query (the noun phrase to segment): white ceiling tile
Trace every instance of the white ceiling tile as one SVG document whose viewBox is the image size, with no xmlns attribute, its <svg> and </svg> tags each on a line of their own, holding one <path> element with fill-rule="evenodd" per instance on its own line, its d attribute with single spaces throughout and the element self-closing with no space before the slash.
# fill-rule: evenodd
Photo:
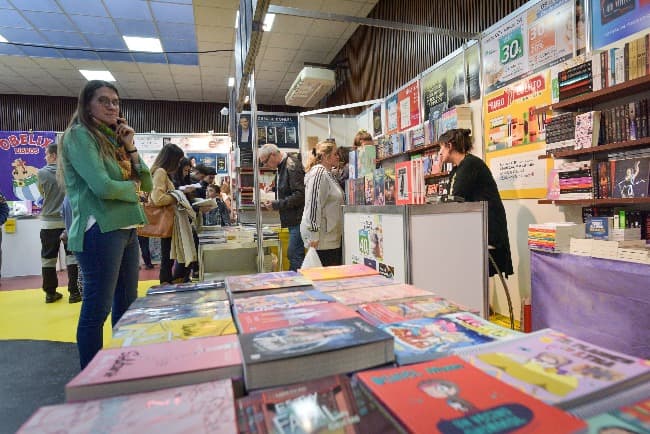
<svg viewBox="0 0 650 434">
<path fill-rule="evenodd" d="M 305 37 L 301 46 L 301 50 L 326 52 L 330 47 L 338 42 L 338 38 L 313 37 L 309 36 Z"/>
<path fill-rule="evenodd" d="M 286 49 L 282 48 L 268 47 L 265 52 L 263 57 L 263 61 L 278 61 L 291 62 L 294 58 L 297 51 L 295 50 Z"/>
<path fill-rule="evenodd" d="M 361 10 L 363 5 L 358 2 L 353 1 L 349 0 L 329 0 L 321 4 L 320 10 L 324 12 L 342 15 L 359 16 Z"/>
<path fill-rule="evenodd" d="M 236 14 L 236 10 L 214 7 L 209 7 L 197 6 L 194 8 L 195 16 L 195 21 L 196 25 L 207 26 L 223 26 L 225 27 L 230 26 L 234 28 Z"/>
<path fill-rule="evenodd" d="M 140 68 L 139 68 L 137 63 L 123 62 L 105 62 L 108 69 L 112 72 L 140 72 Z"/>
<path fill-rule="evenodd" d="M 161 75 L 167 75 L 171 77 L 169 70 L 169 66 L 165 64 L 140 63 L 139 63 L 138 64 L 140 71 L 146 75 L 152 74 Z"/>
<path fill-rule="evenodd" d="M 38 67 L 38 65 L 35 61 L 28 57 L 12 56 L 0 55 L 0 60 L 6 65 L 29 68 L 27 67 Z"/>
<path fill-rule="evenodd" d="M 33 58 L 33 61 L 43 68 L 47 69 L 56 70 L 75 70 L 74 66 L 66 59 L 37 58 Z"/>
<path fill-rule="evenodd" d="M 273 27 L 271 33 L 278 33 L 295 34 L 306 35 L 310 34 L 310 30 L 313 25 L 315 20 L 308 18 L 280 15 L 276 15 Z"/>
<path fill-rule="evenodd" d="M 216 42 L 229 43 L 233 41 L 235 36 L 234 19 L 233 22 L 223 26 L 209 25 L 211 26 L 204 26 L 200 25 L 196 26 L 196 30 L 197 40 L 200 42 Z"/>
<path fill-rule="evenodd" d="M 227 67 L 232 60 L 231 56 L 227 55 L 224 53 L 217 53 L 213 54 L 205 54 L 200 56 L 200 68 L 210 68 L 214 67 L 219 68 L 223 68 Z"/>
<path fill-rule="evenodd" d="M 271 33 L 267 39 L 265 36 L 265 40 L 267 40 L 267 47 L 276 47 L 290 49 L 297 49 L 301 46 L 303 38 L 295 35 L 284 33 Z"/>
</svg>

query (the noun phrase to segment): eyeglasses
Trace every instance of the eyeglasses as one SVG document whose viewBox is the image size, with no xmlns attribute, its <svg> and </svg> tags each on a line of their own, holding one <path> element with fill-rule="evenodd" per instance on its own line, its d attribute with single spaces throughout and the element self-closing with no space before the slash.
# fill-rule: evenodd
<svg viewBox="0 0 650 434">
<path fill-rule="evenodd" d="M 97 98 L 97 102 L 105 107 L 109 108 L 112 106 L 119 107 L 120 103 L 120 99 L 112 99 L 112 100 L 107 97 L 103 96 L 99 96 L 101 97 Z"/>
</svg>

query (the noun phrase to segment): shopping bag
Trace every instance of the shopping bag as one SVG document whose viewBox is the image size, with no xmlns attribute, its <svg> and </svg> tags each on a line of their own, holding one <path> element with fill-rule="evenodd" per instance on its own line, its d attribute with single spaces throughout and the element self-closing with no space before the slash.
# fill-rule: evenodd
<svg viewBox="0 0 650 434">
<path fill-rule="evenodd" d="M 172 204 L 164 206 L 156 206 L 150 203 L 144 203 L 143 206 L 148 223 L 137 229 L 138 236 L 154 238 L 169 238 L 172 236 L 172 232 L 174 219 L 174 210 L 175 204 Z"/>
<path fill-rule="evenodd" d="M 315 247 L 309 247 L 301 267 L 303 269 L 310 268 L 323 267 Z"/>
</svg>

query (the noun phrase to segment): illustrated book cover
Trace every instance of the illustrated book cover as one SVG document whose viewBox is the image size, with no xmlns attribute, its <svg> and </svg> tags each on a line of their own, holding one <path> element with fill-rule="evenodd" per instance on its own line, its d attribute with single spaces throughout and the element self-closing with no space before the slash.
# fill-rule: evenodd
<svg viewBox="0 0 650 434">
<path fill-rule="evenodd" d="M 297 270 L 299 273 L 312 281 L 326 280 L 378 275 L 378 271 L 377 270 L 362 264 L 353 264 L 349 265 L 345 265 L 324 267 L 317 267 Z"/>
<path fill-rule="evenodd" d="M 409 204 L 413 203 L 413 173 L 411 160 L 404 162 L 399 162 L 395 164 L 396 192 L 396 199 L 395 204 L 400 205 Z"/>
<path fill-rule="evenodd" d="M 203 290 L 225 290 L 225 283 L 221 280 L 213 280 L 215 281 L 193 282 L 174 284 L 162 284 L 153 286 L 147 290 L 147 295 L 192 291 Z"/>
<path fill-rule="evenodd" d="M 385 286 L 359 288 L 341 291 L 329 292 L 328 294 L 335 298 L 339 302 L 348 305 L 355 305 L 386 300 L 425 296 L 430 296 L 433 292 L 407 284 L 397 284 Z"/>
<path fill-rule="evenodd" d="M 393 323 L 419 318 L 431 317 L 431 318 L 450 313 L 462 311 L 469 311 L 469 309 L 439 296 L 429 296 L 414 298 L 391 300 L 379 302 L 365 303 L 357 306 L 358 312 L 367 320 L 375 325 Z"/>
<path fill-rule="evenodd" d="M 273 310 L 293 308 L 315 304 L 331 302 L 336 300 L 329 295 L 317 290 L 310 290 L 308 291 L 296 291 L 243 298 L 235 300 L 234 313 L 249 313 Z"/>
<path fill-rule="evenodd" d="M 242 360 L 237 335 L 230 335 L 181 341 L 160 343 L 130 348 L 107 348 L 100 350 L 87 366 L 65 386 L 66 402 L 96 399 L 186 385 L 221 379 L 239 378 L 243 377 Z"/>
<path fill-rule="evenodd" d="M 368 389 L 384 407 L 412 433 L 446 433 L 453 434 L 470 433 L 513 434 L 536 433 L 550 433 L 557 434 L 582 432 L 586 426 L 585 422 L 561 410 L 546 404 L 483 372 L 455 355 L 433 361 L 404 367 L 372 370 L 356 374 L 362 386 Z"/>
<path fill-rule="evenodd" d="M 589 427 L 589 434 L 609 434 L 650 433 L 650 395 L 649 397 L 633 404 L 621 407 L 599 415 L 588 418 L 586 421 Z"/>
<path fill-rule="evenodd" d="M 360 288 L 393 285 L 398 284 L 395 280 L 379 275 L 371 275 L 373 276 L 368 276 L 327 280 L 314 281 L 313 286 L 318 290 L 324 292 L 340 291 L 344 290 Z"/>
<path fill-rule="evenodd" d="M 473 364 L 483 370 L 539 399 L 565 409 L 569 409 L 606 396 L 650 379 L 650 362 L 598 346 L 550 329 L 545 329 L 509 340 L 502 341 L 479 347 L 465 349 L 457 352 Z"/>
<path fill-rule="evenodd" d="M 254 292 L 264 291 L 283 292 L 300 289 L 313 289 L 311 281 L 303 275 L 293 271 L 281 271 L 277 272 L 260 273 L 226 277 L 226 285 L 229 292 L 235 297 L 242 295 L 246 296 L 253 295 L 261 295 Z"/>
<path fill-rule="evenodd" d="M 178 292 L 174 292 L 142 297 L 137 298 L 129 307 L 129 309 L 147 308 L 151 308 L 167 306 L 191 304 L 198 304 L 224 300 L 228 299 L 225 289 L 221 291 L 209 290 L 195 290 L 197 291 Z"/>
<path fill-rule="evenodd" d="M 219 380 L 193 385 L 171 388 L 104 399 L 40 407 L 19 430 L 19 434 L 44 434 L 119 433 L 141 434 L 155 432 L 209 434 L 230 434 L 236 432 L 237 428 L 232 384 L 230 380 Z"/>
<path fill-rule="evenodd" d="M 228 319 L 231 315 L 229 301 L 225 300 L 198 304 L 175 305 L 146 308 L 128 309 L 123 315 L 115 326 L 117 328 L 133 324 L 142 324 L 156 322 L 163 320 L 177 320 L 198 317 L 206 317 L 214 319 Z"/>
</svg>

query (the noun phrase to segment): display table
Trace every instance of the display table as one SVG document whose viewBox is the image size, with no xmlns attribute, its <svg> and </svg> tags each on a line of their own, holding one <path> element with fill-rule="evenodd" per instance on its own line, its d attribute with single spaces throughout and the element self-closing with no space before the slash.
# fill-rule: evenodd
<svg viewBox="0 0 650 434">
<path fill-rule="evenodd" d="M 635 356 L 650 359 L 650 265 L 565 254 L 555 254 L 531 251 L 532 329 L 536 330 L 549 327 L 595 344 Z"/>
<path fill-rule="evenodd" d="M 215 244 L 201 244 L 198 251 L 199 261 L 199 276 L 200 280 L 220 280 L 229 275 L 237 275 L 258 273 L 257 266 L 257 241 L 242 241 L 230 240 L 225 243 Z M 278 258 L 282 258 L 282 245 L 279 239 L 262 240 L 264 249 L 273 248 L 278 248 Z"/>
</svg>

